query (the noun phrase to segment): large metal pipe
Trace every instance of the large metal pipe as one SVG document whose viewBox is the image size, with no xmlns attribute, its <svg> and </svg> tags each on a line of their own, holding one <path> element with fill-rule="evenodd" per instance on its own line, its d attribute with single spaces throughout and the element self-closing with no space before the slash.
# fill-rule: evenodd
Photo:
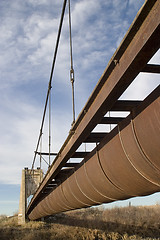
<svg viewBox="0 0 160 240">
<path fill-rule="evenodd" d="M 151 194 L 160 191 L 160 86 L 144 100 L 142 104 L 133 110 L 131 114 L 114 129 L 110 134 L 106 136 L 98 146 L 83 160 L 78 169 L 46 197 L 40 202 L 36 206 L 29 215 L 30 220 L 34 220 L 49 215 L 73 209 L 91 206 L 103 203 L 108 203 L 113 201 L 127 199 L 136 196 L 142 196 Z"/>
</svg>

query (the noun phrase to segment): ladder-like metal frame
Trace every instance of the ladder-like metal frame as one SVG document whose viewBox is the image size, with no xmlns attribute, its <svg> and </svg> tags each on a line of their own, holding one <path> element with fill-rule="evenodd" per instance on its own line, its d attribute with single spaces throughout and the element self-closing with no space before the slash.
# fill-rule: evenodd
<svg viewBox="0 0 160 240">
<path fill-rule="evenodd" d="M 152 0 L 147 0 L 137 15 L 134 21 L 125 36 L 121 44 L 111 59 L 89 99 L 72 128 L 71 129 L 68 137 L 60 150 L 33 198 L 30 203 L 28 209 L 28 215 L 37 204 L 40 201 L 55 187 L 59 179 L 62 181 L 66 173 L 64 167 L 68 165 L 67 161 L 77 155 L 81 156 L 84 154 L 76 152 L 76 151 L 83 142 L 100 142 L 106 134 L 104 133 L 92 133 L 93 129 L 99 124 L 109 124 L 113 123 L 116 124 L 123 119 L 119 118 L 110 118 L 104 117 L 107 112 L 112 111 L 129 111 L 140 103 L 140 101 L 118 101 L 119 98 L 140 72 L 160 73 L 160 66 L 156 65 L 148 64 L 149 61 L 158 50 L 160 46 L 160 1 Z M 71 163 L 73 168 L 78 164 Z"/>
</svg>

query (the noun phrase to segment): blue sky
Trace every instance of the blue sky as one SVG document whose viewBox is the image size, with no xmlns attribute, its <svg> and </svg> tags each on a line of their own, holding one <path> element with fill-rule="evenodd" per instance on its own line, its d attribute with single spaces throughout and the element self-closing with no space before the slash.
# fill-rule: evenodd
<svg viewBox="0 0 160 240">
<path fill-rule="evenodd" d="M 4 213 L 11 214 L 18 210 L 18 206 L 21 176 L 21 170 L 25 167 L 31 167 L 32 162 L 40 127 L 41 120 L 49 79 L 52 60 L 63 0 L 17 0 L 13 1 L 9 0 L 0 0 L 0 111 L 1 115 L 0 122 L 0 130 L 1 134 L 0 141 L 0 214 Z M 112 56 L 144 1 L 140 0 L 126 0 L 122 1 L 118 0 L 71 0 L 72 14 L 73 48 L 75 79 L 76 117 L 79 114 Z M 71 89 L 69 74 L 70 67 L 69 48 L 68 17 L 68 11 L 67 9 L 65 17 L 53 80 L 52 95 L 52 111 L 53 115 L 52 120 L 52 140 L 53 144 L 52 151 L 57 152 L 66 138 L 70 129 L 72 120 Z M 159 84 L 158 76 L 154 76 L 151 83 L 149 75 L 141 74 L 123 96 L 123 98 L 142 99 L 155 87 Z M 160 57 L 159 53 L 153 58 L 152 62 L 158 63 Z M 44 136 L 44 151 L 47 147 L 47 133 Z M 152 197 L 151 204 L 159 201 L 159 197 Z M 47 132 L 47 123 L 45 128 Z"/>
</svg>

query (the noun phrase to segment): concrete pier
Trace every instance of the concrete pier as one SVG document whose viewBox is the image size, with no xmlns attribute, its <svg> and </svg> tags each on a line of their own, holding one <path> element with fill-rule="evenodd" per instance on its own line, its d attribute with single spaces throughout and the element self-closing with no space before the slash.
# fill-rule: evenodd
<svg viewBox="0 0 160 240">
<path fill-rule="evenodd" d="M 27 202 L 27 198 L 35 193 L 37 189 L 43 178 L 43 173 L 42 169 L 37 169 L 31 170 L 27 168 L 23 169 L 22 172 L 21 184 L 20 197 L 19 206 L 18 223 L 19 225 L 24 224 L 26 221 L 26 216 Z"/>
</svg>

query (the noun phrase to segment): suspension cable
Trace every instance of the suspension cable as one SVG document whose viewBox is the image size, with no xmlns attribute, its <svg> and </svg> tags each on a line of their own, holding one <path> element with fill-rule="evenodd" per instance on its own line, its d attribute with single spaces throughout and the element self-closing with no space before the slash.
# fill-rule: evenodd
<svg viewBox="0 0 160 240">
<path fill-rule="evenodd" d="M 71 64 L 70 75 L 70 79 L 72 86 L 72 106 L 73 116 L 73 120 L 72 125 L 74 125 L 75 121 L 75 106 L 74 91 L 74 73 L 73 64 L 73 60 L 72 45 L 72 39 L 71 24 L 71 13 L 70 0 L 68 0 L 69 17 L 69 28 L 70 44 L 70 56 Z"/>
<path fill-rule="evenodd" d="M 49 99 L 49 168 L 50 166 L 50 161 L 51 163 L 50 159 L 51 147 L 51 92 L 50 90 Z"/>
<path fill-rule="evenodd" d="M 46 113 L 48 101 L 51 88 L 52 79 L 55 65 L 56 58 L 59 44 L 61 32 L 63 20 L 64 18 L 64 16 L 66 5 L 67 0 L 64 0 L 61 16 L 59 27 L 57 39 L 56 44 L 53 60 L 52 65 L 50 77 L 50 80 L 49 81 L 47 94 L 45 104 L 43 115 L 41 125 L 39 137 L 37 143 L 35 152 L 33 160 L 32 167 L 31 169 L 33 170 L 36 157 L 36 156 L 38 149 L 40 141 L 42 134 L 43 127 Z"/>
<path fill-rule="evenodd" d="M 40 147 L 40 170 L 42 167 L 42 138 L 41 136 Z"/>
<path fill-rule="evenodd" d="M 40 169 L 42 169 L 42 142 L 43 138 L 41 136 L 40 147 Z M 40 182 L 42 182 L 42 179 L 43 177 L 40 173 Z M 33 170 L 33 172 L 34 172 L 34 171 Z"/>
</svg>

